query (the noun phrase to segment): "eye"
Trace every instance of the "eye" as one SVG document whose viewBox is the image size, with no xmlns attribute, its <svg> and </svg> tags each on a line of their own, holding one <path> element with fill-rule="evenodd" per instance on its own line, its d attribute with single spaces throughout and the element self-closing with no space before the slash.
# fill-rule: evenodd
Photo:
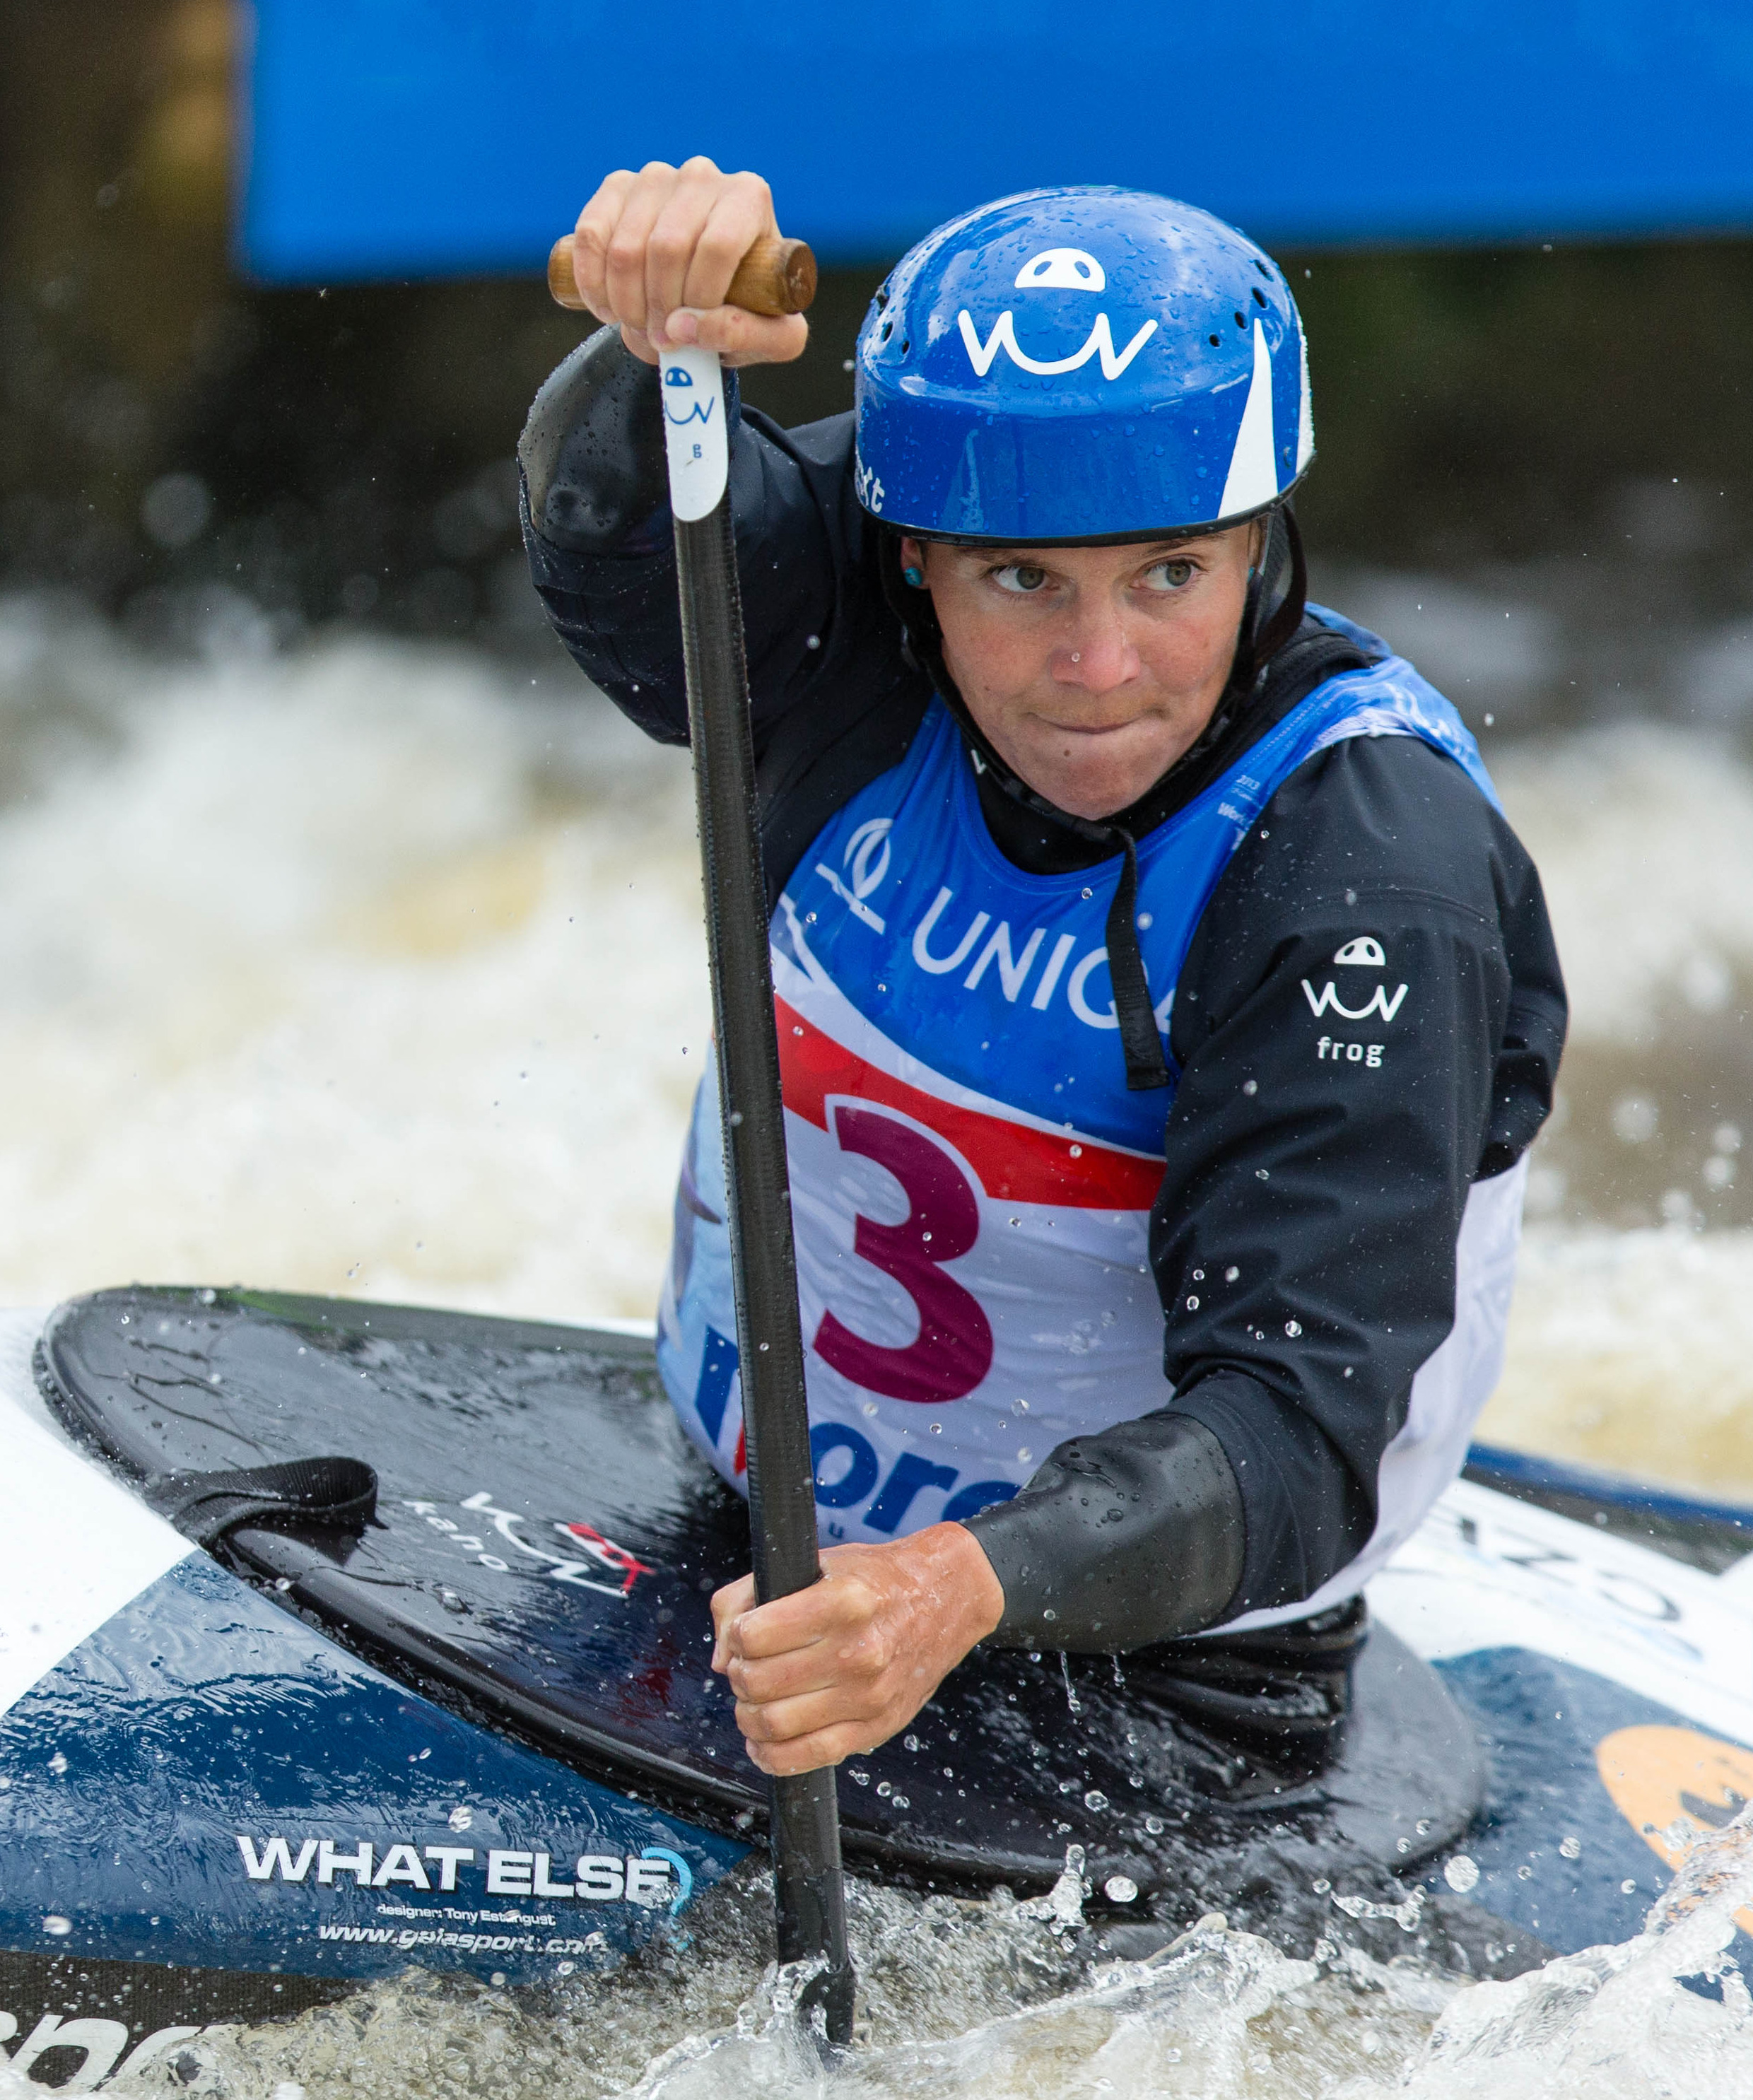
<svg viewBox="0 0 1753 2100">
<path fill-rule="evenodd" d="M 992 580 L 1000 589 L 1013 594 L 1033 594 L 1043 589 L 1049 580 L 1048 572 L 1040 567 L 1028 564 L 1007 564 L 989 571 Z"/>
<path fill-rule="evenodd" d="M 1159 562 L 1146 571 L 1144 580 L 1147 588 L 1157 591 L 1177 591 L 1186 587 L 1198 573 L 1197 565 L 1189 558 L 1173 558 Z"/>
</svg>

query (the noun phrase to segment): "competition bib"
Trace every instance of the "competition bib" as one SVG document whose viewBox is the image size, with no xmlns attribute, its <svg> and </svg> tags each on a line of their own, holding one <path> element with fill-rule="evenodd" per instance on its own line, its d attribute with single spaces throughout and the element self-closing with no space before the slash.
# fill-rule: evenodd
<svg viewBox="0 0 1753 2100">
<path fill-rule="evenodd" d="M 1115 867 L 1045 877 L 1017 869 L 992 845 L 954 719 L 934 702 L 906 758 L 837 812 L 797 863 L 771 922 L 772 960 L 819 1515 L 824 1540 L 886 1540 L 1013 1495 L 1058 1443 L 1166 1405 L 1163 1310 L 1147 1261 L 1147 1228 L 1163 1174 L 1163 1131 L 1173 1089 L 1128 1090 L 1103 944 Z M 1471 739 L 1451 707 L 1398 659 L 1321 686 L 1192 803 L 1138 843 L 1137 929 L 1159 1027 L 1167 1038 L 1177 977 L 1197 923 L 1232 854 L 1283 780 L 1317 749 L 1352 735 L 1415 735 L 1451 753 L 1491 793 Z M 699 1092 L 678 1198 L 673 1260 L 660 1313 L 658 1361 L 682 1422 L 725 1478 L 742 1487 L 745 1476 L 718 1101 L 711 1072 Z"/>
</svg>

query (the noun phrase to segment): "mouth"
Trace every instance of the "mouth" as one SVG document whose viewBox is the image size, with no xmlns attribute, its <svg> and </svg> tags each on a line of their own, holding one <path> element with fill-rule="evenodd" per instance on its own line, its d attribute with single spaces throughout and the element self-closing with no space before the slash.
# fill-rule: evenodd
<svg viewBox="0 0 1753 2100">
<path fill-rule="evenodd" d="M 1042 717 L 1043 726 L 1052 735 L 1090 740 L 1115 736 L 1141 726 L 1139 720 L 1135 717 L 1111 723 L 1081 721 L 1062 722 Z"/>
</svg>

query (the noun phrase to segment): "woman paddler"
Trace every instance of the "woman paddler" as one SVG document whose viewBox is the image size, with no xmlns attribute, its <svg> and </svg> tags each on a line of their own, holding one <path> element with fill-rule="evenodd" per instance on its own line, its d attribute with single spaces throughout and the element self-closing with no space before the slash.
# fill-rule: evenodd
<svg viewBox="0 0 1753 2100">
<path fill-rule="evenodd" d="M 1115 1654 L 1214 1747 L 1274 1771 L 1318 1769 L 1343 1718 L 1367 1582 L 1452 1480 L 1500 1365 L 1530 1145 L 1549 1110 L 1566 1005 L 1539 883 L 1456 710 L 1382 640 L 1306 599 L 1292 496 L 1314 456 L 1305 344 L 1284 275 L 1252 242 L 1197 209 L 1138 192 L 1069 188 L 1006 198 L 943 225 L 907 254 L 876 296 L 858 342 L 854 412 L 788 432 L 731 397 L 732 499 L 745 616 L 824 1580 L 759 1609 L 746 1580 L 716 1597 L 717 1648 L 754 1762 L 780 1775 L 828 1765 L 891 1736 L 978 1643 Z M 685 741 L 685 696 L 656 371 L 669 345 L 700 343 L 734 366 L 796 359 L 807 326 L 722 304 L 736 262 L 775 223 L 766 183 L 700 160 L 610 175 L 577 222 L 576 282 L 603 326 L 544 386 L 522 441 L 531 567 L 554 626 L 585 673 L 653 738 Z M 661 1374 L 687 1432 L 733 1486 L 744 1461 L 718 1105 L 709 1071 L 689 1136 L 657 1343 Z"/>
</svg>

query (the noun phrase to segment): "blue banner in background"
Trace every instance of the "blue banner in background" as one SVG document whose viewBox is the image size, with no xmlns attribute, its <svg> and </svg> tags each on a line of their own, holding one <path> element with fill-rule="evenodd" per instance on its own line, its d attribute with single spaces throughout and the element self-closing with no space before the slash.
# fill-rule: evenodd
<svg viewBox="0 0 1753 2100">
<path fill-rule="evenodd" d="M 255 0 L 240 248 L 244 268 L 271 283 L 535 271 L 605 170 L 698 152 L 769 177 L 784 227 L 810 239 L 824 263 L 884 261 L 956 210 L 1040 183 L 1113 181 L 1194 200 L 1271 244 L 1434 243 L 1619 236 L 1753 227 L 1753 8 L 1744 0 L 1651 7 L 1645 0 L 1301 0 L 1268 8 L 1047 5 L 1047 0 L 947 0 L 857 8 L 790 0 L 669 0 L 661 8 L 594 0 Z"/>
</svg>

